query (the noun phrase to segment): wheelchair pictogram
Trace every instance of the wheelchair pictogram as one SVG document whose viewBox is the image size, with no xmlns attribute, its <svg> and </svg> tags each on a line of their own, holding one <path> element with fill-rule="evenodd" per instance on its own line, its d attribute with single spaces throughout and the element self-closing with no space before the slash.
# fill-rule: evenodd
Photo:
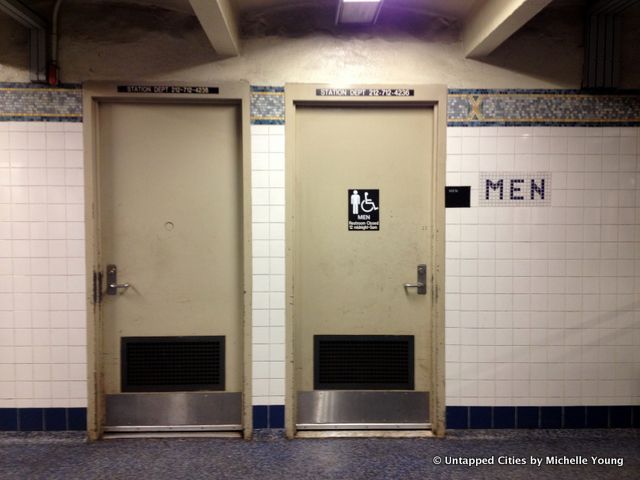
<svg viewBox="0 0 640 480">
<path fill-rule="evenodd" d="M 363 212 L 368 213 L 380 209 L 374 204 L 373 200 L 368 198 L 368 192 L 364 192 L 364 200 L 361 202 L 360 207 Z"/>
</svg>

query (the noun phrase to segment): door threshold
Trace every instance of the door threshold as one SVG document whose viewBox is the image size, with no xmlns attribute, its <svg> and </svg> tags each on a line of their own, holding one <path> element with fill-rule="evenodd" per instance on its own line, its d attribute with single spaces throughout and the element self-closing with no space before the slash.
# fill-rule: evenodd
<svg viewBox="0 0 640 480">
<path fill-rule="evenodd" d="M 110 426 L 104 426 L 104 431 L 108 433 L 136 433 L 159 432 L 225 432 L 242 431 L 243 429 L 242 425 L 238 424 L 212 425 L 183 425 L 132 425 Z"/>
<path fill-rule="evenodd" d="M 389 430 L 393 431 L 408 430 L 431 430 L 431 423 L 406 423 L 402 422 L 394 423 L 381 422 L 373 423 L 368 422 L 366 423 L 330 423 L 300 423 L 296 424 L 296 430 L 327 430 L 331 431 L 336 430 L 355 430 L 359 431 L 372 430 Z"/>
<path fill-rule="evenodd" d="M 370 438 L 374 437 L 389 438 L 436 438 L 431 430 L 312 430 L 298 430 L 295 435 L 295 438 Z"/>
<path fill-rule="evenodd" d="M 218 431 L 183 431 L 179 432 L 177 431 L 172 432 L 162 431 L 153 432 L 149 431 L 143 432 L 105 432 L 102 438 L 106 440 L 117 439 L 139 439 L 162 438 L 242 438 L 242 432 Z"/>
</svg>

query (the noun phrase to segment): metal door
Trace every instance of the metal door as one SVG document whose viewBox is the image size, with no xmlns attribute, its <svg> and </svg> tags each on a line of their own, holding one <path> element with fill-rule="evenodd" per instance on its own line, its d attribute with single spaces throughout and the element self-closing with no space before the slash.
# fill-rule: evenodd
<svg viewBox="0 0 640 480">
<path fill-rule="evenodd" d="M 425 429 L 430 427 L 429 404 L 433 381 L 432 361 L 431 274 L 428 263 L 432 250 L 435 192 L 430 189 L 434 167 L 434 108 L 363 105 L 338 106 L 300 104 L 296 110 L 295 123 L 295 261 L 293 266 L 294 320 L 293 358 L 297 406 L 295 423 L 298 430 L 344 429 Z"/>
<path fill-rule="evenodd" d="M 100 257 L 103 263 L 101 297 L 103 389 L 106 395 L 106 432 L 234 430 L 242 429 L 243 312 L 242 171 L 239 107 L 234 105 L 205 105 L 170 103 L 105 103 L 98 108 L 98 165 Z"/>
</svg>

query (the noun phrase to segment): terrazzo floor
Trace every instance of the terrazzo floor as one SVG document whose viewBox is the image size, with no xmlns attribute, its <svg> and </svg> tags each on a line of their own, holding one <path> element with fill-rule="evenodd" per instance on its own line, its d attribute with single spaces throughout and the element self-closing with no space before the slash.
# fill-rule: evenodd
<svg viewBox="0 0 640 480">
<path fill-rule="evenodd" d="M 251 442 L 234 439 L 137 439 L 111 440 L 87 443 L 83 435 L 76 433 L 0 433 L 0 480 L 59 479 L 137 479 L 260 479 L 335 479 L 346 480 L 369 479 L 542 479 L 640 479 L 640 429 L 604 430 L 466 430 L 450 431 L 445 439 L 302 439 L 290 441 L 283 438 L 281 431 L 259 431 Z M 452 458 L 466 460 L 479 458 L 495 463 L 477 466 L 444 464 Z M 587 464 L 547 465 L 547 457 Z M 614 465 L 594 465 L 592 456 L 598 459 L 613 459 Z M 540 466 L 531 465 L 531 456 L 542 461 Z M 443 462 L 438 466 L 436 456 Z"/>
</svg>

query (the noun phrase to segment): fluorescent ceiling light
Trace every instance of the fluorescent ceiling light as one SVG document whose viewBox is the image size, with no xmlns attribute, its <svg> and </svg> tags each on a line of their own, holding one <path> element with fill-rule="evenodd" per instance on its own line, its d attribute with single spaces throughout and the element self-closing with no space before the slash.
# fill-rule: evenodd
<svg viewBox="0 0 640 480">
<path fill-rule="evenodd" d="M 372 24 L 376 21 L 382 5 L 383 0 L 340 0 L 336 20 L 336 24 Z"/>
</svg>

